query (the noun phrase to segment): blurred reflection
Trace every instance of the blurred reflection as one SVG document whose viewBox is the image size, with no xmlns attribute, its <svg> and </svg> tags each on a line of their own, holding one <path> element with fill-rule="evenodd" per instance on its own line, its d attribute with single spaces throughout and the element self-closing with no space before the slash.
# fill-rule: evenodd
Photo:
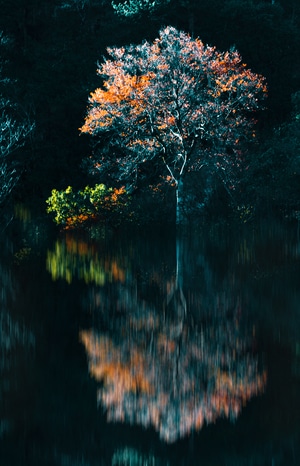
<svg viewBox="0 0 300 466">
<path fill-rule="evenodd" d="M 221 254 L 215 264 L 216 251 L 207 250 L 197 240 L 195 245 L 185 238 L 168 243 L 137 240 L 126 241 L 126 247 L 119 244 L 110 245 L 93 242 L 68 234 L 56 242 L 54 249 L 47 254 L 47 268 L 53 279 L 63 278 L 70 284 L 74 279 L 82 279 L 89 285 L 87 295 L 83 300 L 94 316 L 94 325 L 99 329 L 83 330 L 79 335 L 88 355 L 90 373 L 101 384 L 98 393 L 98 403 L 106 409 L 108 420 L 126 422 L 155 428 L 164 441 L 173 442 L 208 423 L 215 422 L 220 416 L 235 420 L 248 400 L 264 390 L 266 382 L 266 372 L 258 368 L 258 357 L 252 353 L 253 330 L 246 327 L 242 321 L 243 311 L 237 285 L 237 276 Z"/>
<path fill-rule="evenodd" d="M 0 334 L 0 437 L 12 427 L 11 412 L 11 408 L 7 402 L 8 394 L 13 388 L 16 381 L 13 372 L 19 363 L 19 351 L 25 348 L 29 349 L 34 347 L 35 339 L 33 334 L 22 322 L 15 319 L 11 314 L 10 310 L 16 294 L 15 285 L 8 263 L 8 258 L 4 257 L 6 252 L 11 257 L 12 249 L 12 245 L 6 238 L 2 238 L 2 244 L 3 248 L 0 263 Z"/>
<path fill-rule="evenodd" d="M 86 240 L 72 236 L 67 234 L 66 236 L 56 241 L 54 249 L 47 252 L 46 268 L 51 275 L 53 280 L 64 279 L 70 284 L 75 279 L 83 280 L 87 283 L 93 283 L 102 286 L 107 282 L 118 281 L 123 282 L 125 279 L 125 271 L 113 258 L 108 255 L 101 254 L 101 251 L 97 250 L 95 245 L 87 242 Z"/>
<path fill-rule="evenodd" d="M 108 420 L 141 424 L 146 427 L 153 426 L 165 442 L 173 442 L 208 423 L 214 422 L 218 417 L 227 417 L 232 420 L 236 419 L 242 408 L 249 399 L 263 390 L 266 382 L 266 372 L 258 373 L 258 361 L 250 352 L 250 342 L 243 338 L 237 316 L 240 310 L 237 306 L 230 319 L 220 313 L 219 318 L 196 324 L 185 319 L 179 320 L 149 308 L 143 309 L 136 308 L 135 314 L 131 313 L 115 324 L 115 332 L 111 335 L 91 330 L 81 332 L 80 338 L 86 349 L 89 360 L 89 369 L 92 376 L 103 383 L 98 392 L 98 401 L 107 411 Z"/>
<path fill-rule="evenodd" d="M 121 449 L 117 449 L 114 453 L 112 459 L 111 466 L 119 466 L 124 465 L 137 466 L 142 465 L 147 466 L 147 465 L 151 466 L 155 466 L 161 464 L 158 458 L 151 454 L 147 455 L 142 454 L 134 448 L 126 447 Z M 168 466 L 169 462 L 165 463 L 164 462 L 164 466 Z"/>
</svg>

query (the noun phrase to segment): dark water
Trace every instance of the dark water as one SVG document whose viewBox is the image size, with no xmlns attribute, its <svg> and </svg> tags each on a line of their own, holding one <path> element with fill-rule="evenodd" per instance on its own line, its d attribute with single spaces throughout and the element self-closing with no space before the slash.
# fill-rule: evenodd
<svg viewBox="0 0 300 466">
<path fill-rule="evenodd" d="M 177 236 L 171 231 L 120 231 L 113 233 L 92 231 L 88 234 L 54 233 L 23 209 L 18 209 L 18 218 L 2 237 L 0 259 L 1 308 L 0 321 L 0 465 L 68 465 L 72 466 L 107 465 L 206 465 L 300 465 L 300 391 L 300 239 L 295 228 L 270 221 L 257 225 L 246 225 L 242 230 L 232 226 L 189 231 Z"/>
</svg>

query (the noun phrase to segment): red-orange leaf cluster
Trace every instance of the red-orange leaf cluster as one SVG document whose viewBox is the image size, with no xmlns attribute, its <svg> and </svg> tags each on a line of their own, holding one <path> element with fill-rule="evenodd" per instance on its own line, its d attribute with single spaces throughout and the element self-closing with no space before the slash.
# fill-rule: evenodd
<svg viewBox="0 0 300 466">
<path fill-rule="evenodd" d="M 141 44 L 107 49 L 110 58 L 99 66 L 98 73 L 103 79 L 103 84 L 90 95 L 89 106 L 85 122 L 79 131 L 95 136 L 108 135 L 110 147 L 118 147 L 124 154 L 124 160 L 118 166 L 120 176 L 136 174 L 138 166 L 148 160 L 160 159 L 163 163 L 171 181 L 176 187 L 185 170 L 199 169 L 204 163 L 217 170 L 231 170 L 236 166 L 240 167 L 240 154 L 237 150 L 242 141 L 253 133 L 253 113 L 260 107 L 260 103 L 266 96 L 267 90 L 264 78 L 247 68 L 236 49 L 221 53 L 214 47 L 204 45 L 201 40 L 192 38 L 187 34 L 179 31 L 172 27 L 165 27 L 153 43 L 145 42 Z M 222 159 L 217 166 L 213 157 L 222 155 Z M 229 147 L 233 155 L 228 155 Z"/>
</svg>

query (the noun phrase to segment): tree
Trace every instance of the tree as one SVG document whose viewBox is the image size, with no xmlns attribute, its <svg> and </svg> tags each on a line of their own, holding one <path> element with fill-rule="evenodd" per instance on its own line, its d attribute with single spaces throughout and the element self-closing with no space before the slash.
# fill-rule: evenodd
<svg viewBox="0 0 300 466">
<path fill-rule="evenodd" d="M 263 77 L 250 71 L 242 61 L 236 49 L 221 53 L 214 47 L 209 46 L 172 27 L 166 27 L 152 43 L 146 42 L 119 48 L 115 47 L 107 49 L 110 59 L 106 59 L 98 68 L 97 72 L 103 80 L 103 85 L 90 94 L 88 112 L 80 131 L 102 139 L 109 151 L 98 155 L 97 167 L 100 172 L 108 166 L 114 166 L 120 179 L 138 178 L 144 163 L 149 161 L 154 168 L 160 165 L 163 169 L 162 176 L 176 188 L 177 209 L 176 216 L 177 223 L 183 223 L 183 181 L 186 173 L 206 166 L 210 174 L 217 171 L 228 190 L 235 187 L 234 172 L 241 167 L 242 160 L 241 143 L 255 136 L 253 112 L 259 109 L 261 100 L 266 96 L 266 85 Z"/>
<path fill-rule="evenodd" d="M 126 0 L 122 2 L 116 2 L 112 0 L 111 4 L 117 14 L 127 17 L 131 17 L 139 15 L 145 12 L 152 12 L 162 6 L 168 4 L 171 0 Z"/>
<path fill-rule="evenodd" d="M 9 109 L 11 108 L 11 104 L 7 101 L 1 99 L 0 102 L 0 204 L 3 204 L 16 184 L 21 173 L 20 169 L 15 162 L 11 160 L 11 153 L 20 148 L 24 143 L 26 138 L 32 129 L 32 125 L 25 123 L 17 123 L 9 114 Z"/>
<path fill-rule="evenodd" d="M 20 110 L 17 105 L 11 102 L 8 98 L 4 97 L 5 88 L 9 83 L 11 86 L 11 81 L 2 75 L 3 64 L 0 58 L 0 145 L 0 207 L 4 203 L 17 181 L 20 175 L 20 170 L 16 162 L 11 158 L 11 154 L 24 145 L 26 138 L 33 129 L 34 125 L 28 121 L 26 116 L 22 121 L 17 121 L 14 115 Z M 9 39 L 0 32 L 0 46 L 6 46 L 9 40 Z"/>
<path fill-rule="evenodd" d="M 289 120 L 275 128 L 271 134 L 266 138 L 256 151 L 256 158 L 250 156 L 249 170 L 245 174 L 245 179 L 244 183 L 247 187 L 244 193 L 248 206 L 250 202 L 261 211 L 265 212 L 271 209 L 280 210 L 286 215 L 299 218 L 299 210 L 300 206 L 299 199 L 300 163 L 299 151 L 300 149 L 300 91 L 291 96 L 292 110 Z"/>
</svg>

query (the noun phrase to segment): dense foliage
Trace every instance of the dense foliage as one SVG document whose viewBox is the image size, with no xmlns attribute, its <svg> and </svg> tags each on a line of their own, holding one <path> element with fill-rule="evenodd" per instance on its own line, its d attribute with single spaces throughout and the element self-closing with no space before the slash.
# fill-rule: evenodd
<svg viewBox="0 0 300 466">
<path fill-rule="evenodd" d="M 119 216 L 124 215 L 128 200 L 126 193 L 123 187 L 119 189 L 108 188 L 103 184 L 97 184 L 93 187 L 86 186 L 83 190 L 74 191 L 70 185 L 64 190 L 59 191 L 53 188 L 51 195 L 46 201 L 48 205 L 47 212 L 55 214 L 54 220 L 58 225 L 62 225 L 65 229 L 69 229 L 88 224 L 93 221 L 112 222 L 112 218 L 116 222 L 115 214 Z"/>
<path fill-rule="evenodd" d="M 248 69 L 235 49 L 221 53 L 214 47 L 204 45 L 201 41 L 171 27 L 165 27 L 153 43 L 144 42 L 140 45 L 108 49 L 109 58 L 99 67 L 98 72 L 104 80 L 103 86 L 91 93 L 89 110 L 81 130 L 107 142 L 105 148 L 101 148 L 96 165 L 101 176 L 103 170 L 116 171 L 117 181 L 130 179 L 130 185 L 138 185 L 143 165 L 148 162 L 152 167 L 152 171 L 157 171 L 158 163 L 163 169 L 160 176 L 176 187 L 177 209 L 176 221 L 180 224 L 185 220 L 183 214 L 187 207 L 187 202 L 184 198 L 184 179 L 187 172 L 199 171 L 205 166 L 209 175 L 206 184 L 206 191 L 212 191 L 213 175 L 217 174 L 228 189 L 235 189 L 236 172 L 242 169 L 242 143 L 255 136 L 253 112 L 258 109 L 267 91 L 263 78 Z"/>
</svg>

